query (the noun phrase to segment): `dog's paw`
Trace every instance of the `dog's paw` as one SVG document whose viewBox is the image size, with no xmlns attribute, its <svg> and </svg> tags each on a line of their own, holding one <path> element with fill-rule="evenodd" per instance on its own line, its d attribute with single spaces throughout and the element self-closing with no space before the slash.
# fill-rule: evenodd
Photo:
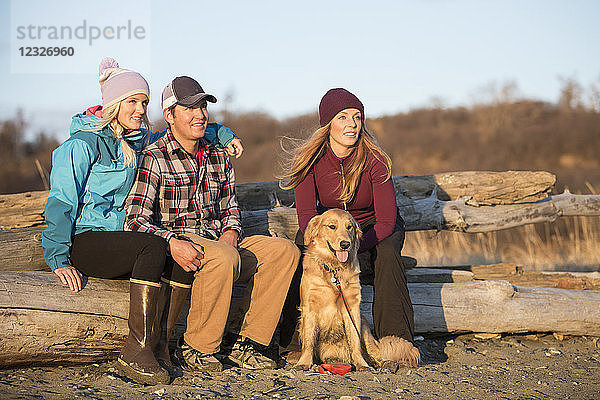
<svg viewBox="0 0 600 400">
<path fill-rule="evenodd" d="M 393 360 L 403 365 L 415 368 L 419 366 L 420 360 L 420 351 L 410 342 L 401 338 L 393 336 L 386 336 L 380 339 L 379 343 L 381 354 L 381 358 L 384 360 Z"/>
<path fill-rule="evenodd" d="M 419 349 L 413 346 L 409 353 L 408 360 L 408 365 L 411 367 L 415 368 L 419 367 L 420 361 L 420 354 Z"/>
<path fill-rule="evenodd" d="M 357 372 L 375 372 L 375 369 L 368 365 L 357 365 L 355 368 Z"/>
<path fill-rule="evenodd" d="M 415 368 L 419 367 L 420 361 L 420 353 L 417 347 L 411 346 L 411 348 L 403 354 L 403 357 L 398 360 L 397 361 L 401 364 L 405 365 L 409 367 Z"/>
<path fill-rule="evenodd" d="M 379 368 L 381 371 L 386 372 L 396 373 L 400 367 L 400 365 L 397 361 L 389 360 L 383 360 L 380 365 Z"/>
<path fill-rule="evenodd" d="M 412 368 L 416 368 L 419 367 L 420 361 L 420 354 L 419 350 L 415 347 L 411 349 L 400 359 L 397 361 L 401 364 Z"/>
<path fill-rule="evenodd" d="M 300 363 L 295 363 L 292 368 L 296 370 L 299 370 L 306 371 L 310 370 L 311 366 L 312 365 Z"/>
</svg>

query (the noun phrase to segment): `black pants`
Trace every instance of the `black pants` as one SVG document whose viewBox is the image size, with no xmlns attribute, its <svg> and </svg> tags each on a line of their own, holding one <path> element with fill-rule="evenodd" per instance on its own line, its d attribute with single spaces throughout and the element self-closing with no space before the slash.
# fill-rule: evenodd
<svg viewBox="0 0 600 400">
<path fill-rule="evenodd" d="M 414 313 L 408 290 L 405 268 L 401 258 L 401 251 L 404 238 L 404 232 L 397 231 L 382 241 L 369 251 L 374 272 L 374 296 L 372 309 L 375 333 L 378 338 L 392 335 L 412 341 L 414 333 Z"/>
<path fill-rule="evenodd" d="M 121 278 L 133 278 L 139 280 L 158 283 L 165 268 L 167 244 L 164 239 L 156 235 L 138 232 L 120 231 L 89 231 L 76 235 L 73 239 L 70 257 L 74 267 L 87 276 L 110 279 Z"/>
<path fill-rule="evenodd" d="M 399 216 L 395 232 L 368 251 L 374 274 L 373 278 L 374 296 L 372 309 L 375 333 L 378 338 L 391 335 L 412 341 L 414 333 L 414 317 L 412 304 L 409 295 L 404 265 L 401 258 L 401 251 L 404 241 L 404 228 L 402 220 Z M 302 273 L 302 259 L 292 281 L 282 312 L 282 319 L 280 325 L 280 346 L 287 347 L 290 343 L 298 322 L 300 297 L 300 284 Z M 296 238 L 296 244 L 304 251 L 302 231 L 298 231 Z M 371 230 L 373 226 L 365 226 L 362 231 Z"/>
<path fill-rule="evenodd" d="M 172 283 L 178 284 L 184 287 L 191 287 L 195 275 L 195 271 L 187 272 L 178 264 L 174 261 L 172 257 L 167 257 L 165 269 L 163 275 L 165 279 Z"/>
</svg>

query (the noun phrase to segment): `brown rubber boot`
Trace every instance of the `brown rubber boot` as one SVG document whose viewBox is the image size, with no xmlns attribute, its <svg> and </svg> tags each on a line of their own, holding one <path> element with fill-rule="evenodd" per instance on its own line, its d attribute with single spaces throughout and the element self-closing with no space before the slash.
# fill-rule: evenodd
<svg viewBox="0 0 600 400">
<path fill-rule="evenodd" d="M 191 290 L 190 288 L 184 288 L 163 283 L 161 287 L 161 298 L 158 321 L 161 321 L 155 328 L 157 332 L 156 335 L 157 340 L 153 346 L 155 356 L 159 364 L 169 372 L 173 372 L 173 365 L 170 357 L 169 348 L 169 341 L 172 336 L 174 328 L 178 320 L 184 304 Z"/>
<path fill-rule="evenodd" d="M 153 353 L 160 365 L 170 373 L 172 372 L 172 368 L 167 368 L 159 358 L 162 354 L 162 348 L 158 345 L 162 340 L 166 322 L 165 317 L 167 313 L 166 309 L 169 305 L 170 295 L 170 284 L 163 282 L 161 282 L 159 297 L 155 319 L 153 323 L 151 343 Z"/>
<path fill-rule="evenodd" d="M 122 349 L 117 361 L 117 367 L 123 375 L 138 383 L 150 385 L 167 384 L 171 381 L 168 372 L 159 365 L 152 351 L 151 344 L 152 327 L 155 319 L 158 299 L 160 288 L 149 285 L 130 282 L 130 305 L 128 322 L 129 328 L 129 334 Z"/>
</svg>

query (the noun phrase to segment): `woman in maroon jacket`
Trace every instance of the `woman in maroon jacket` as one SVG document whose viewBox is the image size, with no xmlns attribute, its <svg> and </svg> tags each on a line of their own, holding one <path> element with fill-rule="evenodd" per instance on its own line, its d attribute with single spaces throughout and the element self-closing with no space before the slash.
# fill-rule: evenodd
<svg viewBox="0 0 600 400">
<path fill-rule="evenodd" d="M 391 178 L 391 159 L 378 145 L 375 139 L 365 127 L 364 106 L 356 96 L 342 88 L 328 90 L 321 100 L 319 107 L 320 128 L 314 132 L 310 138 L 295 149 L 288 169 L 282 178 L 286 181 L 280 185 L 286 189 L 295 189 L 295 199 L 300 231 L 296 241 L 301 245 L 303 234 L 310 219 L 328 209 L 339 208 L 349 211 L 364 231 L 359 250 L 360 259 L 369 263 L 373 270 L 374 297 L 372 310 L 376 336 L 380 338 L 391 335 L 412 341 L 414 330 L 413 310 L 407 287 L 406 275 L 400 254 L 404 239 L 404 222 L 397 212 L 394 188 Z M 286 347 L 296 326 L 299 280 L 301 274 L 300 270 L 288 294 L 281 331 L 280 345 Z"/>
</svg>

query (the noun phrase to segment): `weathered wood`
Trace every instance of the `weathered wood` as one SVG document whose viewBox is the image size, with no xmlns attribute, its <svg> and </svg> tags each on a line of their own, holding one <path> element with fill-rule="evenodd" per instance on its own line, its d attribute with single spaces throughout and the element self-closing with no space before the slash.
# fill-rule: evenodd
<svg viewBox="0 0 600 400">
<path fill-rule="evenodd" d="M 534 202 L 548 197 L 556 182 L 556 176 L 546 171 L 508 171 L 500 172 L 478 171 L 465 171 L 416 176 L 394 176 L 394 182 L 397 193 L 412 199 L 428 198 L 437 187 L 437 199 L 447 201 L 468 197 L 467 204 L 478 205 L 512 204 Z"/>
<path fill-rule="evenodd" d="M 486 232 L 506 229 L 529 224 L 544 222 L 552 222 L 561 216 L 596 216 L 600 215 L 600 195 L 576 195 L 566 192 L 562 194 L 551 196 L 544 200 L 535 203 L 473 207 L 467 204 L 464 200 L 440 201 L 433 195 L 426 199 L 414 200 L 403 198 L 397 198 L 399 210 L 406 223 L 407 230 L 423 230 L 427 229 L 459 231 L 464 232 Z"/>
<path fill-rule="evenodd" d="M 44 223 L 43 213 L 48 194 L 47 190 L 30 192 L 4 195 L 0 195 L 0 229 L 5 229 L 36 226 Z"/>
<path fill-rule="evenodd" d="M 279 206 L 291 206 L 295 203 L 293 190 L 284 190 L 280 188 L 277 181 L 265 182 L 241 183 L 236 184 L 236 194 L 241 210 L 246 211 L 264 210 Z"/>
<path fill-rule="evenodd" d="M 437 282 L 465 282 L 479 280 L 505 280 L 516 286 L 539 287 L 584 290 L 600 290 L 600 272 L 567 272 L 527 271 L 513 263 L 496 264 L 450 267 L 419 267 L 406 272 L 408 281 L 414 283 Z"/>
<path fill-rule="evenodd" d="M 536 201 L 547 197 L 556 181 L 555 175 L 541 171 L 514 171 L 496 172 L 472 171 L 470 172 L 456 172 L 416 176 L 394 176 L 393 180 L 396 192 L 400 196 L 416 199 L 428 198 L 436 187 L 439 200 L 455 200 L 465 197 L 467 204 L 475 205 L 508 204 Z M 35 226 L 44 223 L 43 212 L 48 193 L 47 191 L 36 191 L 27 193 L 0 195 L 0 229 L 6 229 Z M 236 192 L 241 209 L 245 211 L 263 210 L 279 206 L 292 206 L 294 202 L 294 190 L 282 190 L 276 181 L 270 182 L 242 183 L 236 184 Z"/>
<path fill-rule="evenodd" d="M 468 271 L 445 269 L 429 268 L 415 268 L 406 271 L 407 282 L 412 283 L 448 283 L 471 282 L 474 280 L 474 275 L 472 272 Z"/>
<path fill-rule="evenodd" d="M 41 243 L 41 234 L 44 227 L 32 227 L 30 228 L 21 228 L 5 230 L 0 230 L 0 249 L 3 249 L 0 253 L 0 270 L 9 271 L 18 271 L 25 270 L 32 271 L 37 270 L 46 271 L 50 271 L 43 258 Z"/>
<path fill-rule="evenodd" d="M 535 272 L 523 271 L 523 272 L 507 278 L 511 283 L 516 285 L 534 287 L 551 287 L 565 289 L 594 290 L 600 290 L 600 276 L 596 273 L 588 273 L 590 274 L 580 273 L 552 272 Z"/>
<path fill-rule="evenodd" d="M 128 294 L 128 282 L 89 278 L 81 292 L 73 293 L 52 274 L 44 272 L 1 272 L 0 277 L 0 368 L 31 365 L 81 363 L 100 361 L 115 358 L 127 332 Z M 409 291 L 414 307 L 417 333 L 450 332 L 553 332 L 576 335 L 600 335 L 600 292 L 557 289 L 514 287 L 505 281 L 483 281 L 485 282 L 409 284 Z M 365 285 L 363 289 L 363 303 L 361 307 L 370 319 L 372 288 Z"/>
<path fill-rule="evenodd" d="M 506 280 L 505 277 L 510 276 L 517 275 L 523 272 L 523 269 L 514 263 L 496 263 L 498 264 L 476 265 L 470 266 L 469 269 L 473 274 L 475 279 Z"/>
<path fill-rule="evenodd" d="M 409 290 L 414 309 L 415 321 L 415 332 L 420 333 L 447 333 L 482 332 L 498 333 L 553 332 L 561 334 L 600 336 L 600 291 L 526 287 L 514 286 L 505 281 L 479 281 L 468 283 L 419 283 L 409 284 Z M 364 285 L 362 311 L 369 320 L 373 293 L 372 287 Z"/>
<path fill-rule="evenodd" d="M 128 332 L 127 319 L 89 314 L 75 314 L 67 312 L 15 309 L 0 309 L 0 369 L 32 366 L 33 365 L 65 365 L 97 362 L 110 360 L 116 358 Z"/>
<path fill-rule="evenodd" d="M 129 299 L 128 293 L 129 287 L 129 280 L 110 280 L 94 278 L 85 278 L 83 282 L 83 290 L 79 293 L 72 292 L 67 286 L 62 284 L 55 274 L 48 272 L 23 271 L 19 272 L 3 271 L 0 275 L 0 308 L 29 309 L 37 309 L 47 311 L 56 311 L 81 314 L 89 314 L 127 319 Z"/>
<path fill-rule="evenodd" d="M 54 274 L 45 272 L 2 272 L 0 278 L 0 367 L 14 367 L 23 365 L 60 363 L 64 364 L 100 361 L 115 358 L 128 330 L 127 326 L 128 304 L 128 281 L 112 281 L 92 278 L 88 279 L 82 292 L 74 293 L 61 283 Z"/>
</svg>

